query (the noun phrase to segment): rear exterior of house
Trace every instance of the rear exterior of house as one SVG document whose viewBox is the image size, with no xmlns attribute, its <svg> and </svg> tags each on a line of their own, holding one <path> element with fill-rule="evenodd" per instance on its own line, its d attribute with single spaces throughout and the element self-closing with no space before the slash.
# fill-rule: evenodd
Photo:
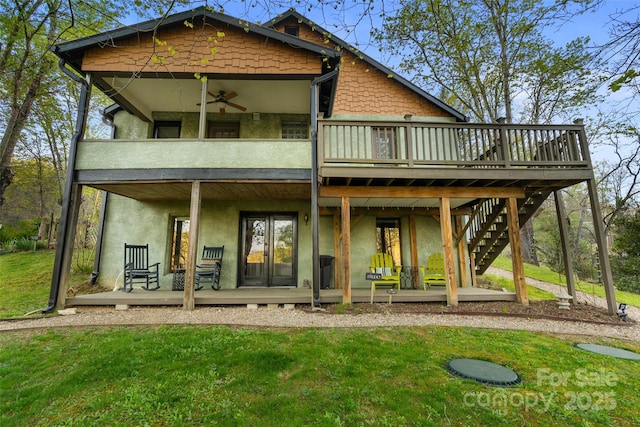
<svg viewBox="0 0 640 427">
<path fill-rule="evenodd" d="M 160 289 L 171 289 L 177 275 L 185 274 L 184 306 L 194 308 L 193 279 L 203 246 L 225 246 L 220 281 L 222 289 L 309 288 L 312 304 L 320 304 L 320 288 L 341 288 L 343 301 L 351 302 L 351 290 L 371 286 L 365 277 L 372 254 L 387 251 L 403 269 L 404 287 L 421 288 L 419 269 L 433 252 L 445 254 L 447 302 L 457 304 L 457 288 L 473 286 L 475 273 L 482 273 L 507 243 L 511 243 L 519 302 L 526 303 L 517 229 L 548 195 L 574 183 L 594 180 L 582 125 L 534 126 L 468 124 L 463 115 L 292 11 L 260 27 L 202 8 L 60 45 L 54 49 L 68 75 L 73 68 L 84 78 L 75 77 L 84 88 L 71 158 L 49 307 L 65 306 L 66 283 L 80 192 L 84 185 L 104 191 L 104 206 L 95 279 L 108 288 L 122 287 L 124 244 L 149 244 L 150 262 L 160 262 Z M 116 104 L 104 112 L 112 123 L 113 139 L 85 140 L 83 106 L 91 87 L 104 91 Z"/>
</svg>

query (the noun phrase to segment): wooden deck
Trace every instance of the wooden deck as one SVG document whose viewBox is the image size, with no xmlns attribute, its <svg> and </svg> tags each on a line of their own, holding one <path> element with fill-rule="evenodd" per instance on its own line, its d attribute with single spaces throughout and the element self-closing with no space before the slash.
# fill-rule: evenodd
<svg viewBox="0 0 640 427">
<path fill-rule="evenodd" d="M 216 291 L 205 289 L 195 292 L 195 305 L 234 305 L 257 304 L 312 304 L 312 290 L 308 288 L 241 288 L 239 289 L 223 289 Z M 150 306 L 181 306 L 183 302 L 183 292 L 166 290 L 146 291 L 136 287 L 132 292 L 128 293 L 117 291 L 75 296 L 66 298 L 66 306 L 106 306 L 117 305 Z M 392 296 L 392 302 L 403 303 L 446 302 L 446 292 L 443 286 L 434 286 L 426 291 L 419 289 L 402 289 L 396 294 Z M 485 301 L 515 301 L 515 293 L 479 288 L 458 288 L 458 300 L 462 302 Z M 320 291 L 320 304 L 338 303 L 342 301 L 342 289 L 324 289 Z M 352 303 L 368 303 L 370 299 L 370 289 L 359 288 L 352 290 Z M 384 288 L 376 291 L 374 302 L 379 303 L 389 303 L 389 295 Z"/>
</svg>

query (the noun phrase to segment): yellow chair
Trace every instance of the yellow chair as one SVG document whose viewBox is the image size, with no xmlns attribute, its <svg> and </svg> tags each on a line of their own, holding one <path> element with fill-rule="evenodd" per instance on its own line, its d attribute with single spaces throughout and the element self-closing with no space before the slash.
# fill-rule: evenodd
<svg viewBox="0 0 640 427">
<path fill-rule="evenodd" d="M 381 280 L 371 280 L 371 303 L 373 303 L 374 294 L 377 286 L 390 286 L 391 288 L 396 287 L 398 292 L 400 288 L 400 274 L 403 266 L 395 266 L 391 255 L 384 253 L 377 253 L 371 256 L 371 264 L 370 269 L 372 273 L 377 273 L 382 275 Z"/>
<path fill-rule="evenodd" d="M 426 266 L 422 265 L 420 267 L 423 277 L 423 287 L 425 291 L 431 284 L 446 285 L 446 278 L 445 274 L 444 261 L 442 253 L 434 253 L 428 257 Z"/>
</svg>

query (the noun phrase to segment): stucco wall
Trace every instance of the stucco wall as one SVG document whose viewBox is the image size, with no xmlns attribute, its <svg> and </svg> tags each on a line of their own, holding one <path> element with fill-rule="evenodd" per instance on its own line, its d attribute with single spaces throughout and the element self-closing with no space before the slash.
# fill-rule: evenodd
<svg viewBox="0 0 640 427">
<path fill-rule="evenodd" d="M 189 204 L 184 202 L 144 203 L 111 194 L 109 199 L 102 261 L 98 283 L 110 289 L 122 286 L 123 254 L 124 243 L 150 245 L 150 262 L 161 262 L 161 286 L 165 289 L 171 289 L 172 275 L 169 270 L 171 235 L 171 222 L 173 217 L 189 217 Z M 298 287 L 303 286 L 304 280 L 312 280 L 312 255 L 311 222 L 305 224 L 303 218 L 305 213 L 310 214 L 310 205 L 302 202 L 279 202 L 257 201 L 235 202 L 215 202 L 203 201 L 199 239 L 199 253 L 203 245 L 225 245 L 225 250 L 221 282 L 222 288 L 235 288 L 237 284 L 238 250 L 240 212 L 248 211 L 298 212 Z M 369 269 L 369 258 L 376 250 L 376 239 L 375 235 L 376 217 L 363 217 L 351 230 L 351 280 L 353 288 L 368 288 L 371 284 L 363 277 Z M 419 263 L 424 265 L 429 254 L 442 251 L 439 223 L 431 217 L 416 216 L 416 225 Z M 319 254 L 335 256 L 333 252 L 333 220 L 331 216 L 320 216 Z M 401 217 L 403 265 L 410 265 L 408 217 Z"/>
<path fill-rule="evenodd" d="M 260 120 L 253 120 L 253 115 L 248 113 L 227 113 L 223 115 L 218 113 L 207 113 L 207 122 L 236 122 L 240 124 L 240 138 L 245 139 L 259 138 L 264 139 L 281 139 L 281 127 L 283 122 L 302 122 L 310 125 L 309 114 L 278 114 L 260 113 Z M 120 111 L 114 115 L 114 124 L 117 130 L 116 139 L 143 139 L 152 137 L 153 123 L 148 123 L 141 120 L 125 111 Z M 199 113 L 167 112 L 154 112 L 153 119 L 159 121 L 181 121 L 181 139 L 198 139 Z"/>
<path fill-rule="evenodd" d="M 170 290 L 173 275 L 169 271 L 172 217 L 189 217 L 189 204 L 184 202 L 145 203 L 111 194 L 109 198 L 102 259 L 98 283 L 108 288 L 122 287 L 123 253 L 124 243 L 135 244 L 150 244 L 150 262 L 161 262 L 161 287 Z M 311 211 L 309 204 L 302 202 L 279 202 L 257 201 L 235 202 L 215 202 L 202 201 L 199 238 L 199 259 L 202 245 L 225 245 L 221 282 L 222 288 L 235 288 L 237 283 L 238 248 L 240 211 L 298 212 L 298 286 L 302 286 L 304 279 L 311 281 L 312 276 L 311 255 L 311 224 L 305 224 L 302 218 Z"/>
</svg>

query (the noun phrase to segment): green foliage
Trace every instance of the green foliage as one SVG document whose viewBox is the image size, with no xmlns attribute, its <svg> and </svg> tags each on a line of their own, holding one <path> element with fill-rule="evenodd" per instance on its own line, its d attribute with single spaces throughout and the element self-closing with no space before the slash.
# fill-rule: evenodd
<svg viewBox="0 0 640 427">
<path fill-rule="evenodd" d="M 631 84 L 633 80 L 640 76 L 640 72 L 633 69 L 629 69 L 624 73 L 613 81 L 610 85 L 611 92 L 616 92 L 620 90 L 623 86 Z"/>
<path fill-rule="evenodd" d="M 5 246 L 12 245 L 14 240 L 27 239 L 32 236 L 36 236 L 38 232 L 39 221 L 33 220 L 26 220 L 24 221 L 19 221 L 16 223 L 3 223 L 0 229 L 0 245 Z"/>
<path fill-rule="evenodd" d="M 635 210 L 635 212 L 627 212 L 617 217 L 614 221 L 613 232 L 615 237 L 613 242 L 611 258 L 611 265 L 617 287 L 631 292 L 640 293 L 640 239 L 637 238 L 640 234 L 640 210 Z"/>
<path fill-rule="evenodd" d="M 517 111 L 530 122 L 545 122 L 569 110 L 593 102 L 593 84 L 599 80 L 587 72 L 593 55 L 586 49 L 586 40 L 575 40 L 562 48 L 555 48 L 551 42 L 543 36 L 543 28 L 557 25 L 574 14 L 590 9 L 598 2 L 591 0 L 578 3 L 564 2 L 549 3 L 538 0 L 524 2 L 496 1 L 489 2 L 446 0 L 423 1 L 419 0 L 402 1 L 400 8 L 387 16 L 381 29 L 374 30 L 375 38 L 387 50 L 401 57 L 400 68 L 422 81 L 458 109 L 478 121 L 491 122 L 504 115 L 510 122 Z"/>
</svg>

